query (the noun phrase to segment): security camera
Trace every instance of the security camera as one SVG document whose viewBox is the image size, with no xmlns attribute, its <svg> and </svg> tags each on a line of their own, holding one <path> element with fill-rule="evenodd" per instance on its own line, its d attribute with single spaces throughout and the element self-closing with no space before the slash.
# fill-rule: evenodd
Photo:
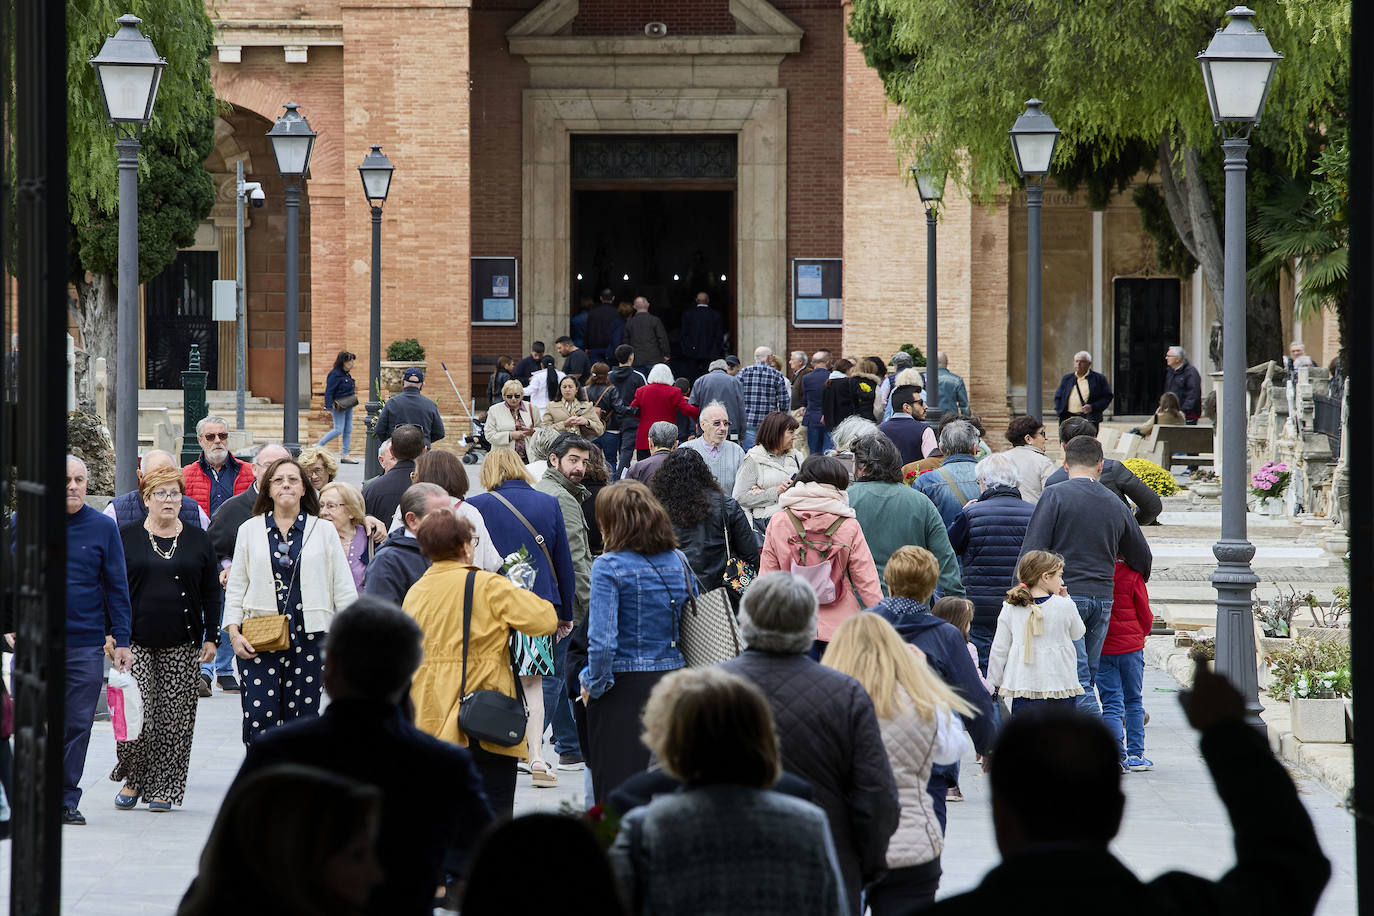
<svg viewBox="0 0 1374 916">
<path fill-rule="evenodd" d="M 265 207 L 266 197 L 259 182 L 247 182 L 244 186 L 244 190 L 247 194 L 252 207 L 259 209 Z"/>
<path fill-rule="evenodd" d="M 664 38 L 668 33 L 668 26 L 662 22 L 649 22 L 644 27 L 644 33 L 647 37 L 656 38 Z"/>
</svg>

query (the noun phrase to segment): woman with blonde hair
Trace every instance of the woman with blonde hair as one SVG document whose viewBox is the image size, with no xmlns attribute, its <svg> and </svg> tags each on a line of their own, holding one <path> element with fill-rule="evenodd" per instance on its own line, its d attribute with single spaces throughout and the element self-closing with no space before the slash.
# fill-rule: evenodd
<svg viewBox="0 0 1374 916">
<path fill-rule="evenodd" d="M 482 778 L 493 810 L 499 817 L 512 814 L 518 759 L 530 756 L 524 734 L 510 746 L 468 737 L 459 724 L 460 705 L 465 695 L 490 690 L 512 698 L 518 696 L 510 640 L 515 631 L 531 636 L 550 636 L 559 624 L 552 605 L 536 593 L 520 588 L 501 575 L 477 569 L 473 564 L 473 529 L 466 519 L 441 511 L 427 515 L 415 533 L 422 552 L 433 564 L 409 590 L 402 607 L 423 630 L 423 661 L 413 676 L 411 691 L 416 727 L 440 739 L 467 747 Z"/>
<path fill-rule="evenodd" d="M 332 523 L 340 539 L 356 588 L 361 593 L 367 565 L 372 555 L 372 543 L 367 534 L 365 521 L 366 511 L 362 494 L 352 485 L 339 481 L 334 481 L 325 485 L 319 492 L 320 506 L 320 519 Z"/>
<path fill-rule="evenodd" d="M 501 387 L 501 401 L 489 407 L 484 432 L 489 443 L 495 448 L 509 447 L 514 449 L 522 458 L 526 458 L 525 441 L 539 422 L 540 414 L 537 408 L 524 400 L 525 388 L 518 380 L 512 379 Z"/>
<path fill-rule="evenodd" d="M 681 790 L 664 794 L 625 815 L 609 855 L 627 897 L 636 902 L 635 914 L 677 914 L 747 912 L 753 916 L 845 913 L 844 885 L 824 811 L 811 803 L 770 790 L 781 773 L 780 744 L 768 699 L 752 681 L 715 667 L 674 671 L 653 687 L 644 710 L 642 739 L 668 774 L 685 784 Z M 740 897 L 747 887 L 747 904 Z"/>
<path fill-rule="evenodd" d="M 873 916 L 894 916 L 920 910 L 933 902 L 939 884 L 944 834 L 927 787 L 933 766 L 957 763 L 968 743 L 957 716 L 974 714 L 974 708 L 942 681 L 927 663 L 924 654 L 906 642 L 880 614 L 864 613 L 844 621 L 835 632 L 821 663 L 859 680 L 873 702 L 902 806 L 899 823 L 887 846 L 887 876 L 868 889 L 867 902 Z"/>
<path fill-rule="evenodd" d="M 1009 590 L 1001 611 L 989 656 L 987 682 L 1012 699 L 1012 716 L 1040 707 L 1056 707 L 1071 711 L 1084 691 L 1078 676 L 1075 641 L 1084 637 L 1085 628 L 1074 601 L 1070 598 L 1063 579 L 1064 559 L 1058 554 L 1042 550 L 1031 550 L 1022 556 L 1016 567 L 1017 584 Z"/>
<path fill-rule="evenodd" d="M 317 446 L 301 449 L 297 461 L 311 486 L 318 493 L 336 478 L 339 468 L 339 463 L 330 450 Z"/>
</svg>

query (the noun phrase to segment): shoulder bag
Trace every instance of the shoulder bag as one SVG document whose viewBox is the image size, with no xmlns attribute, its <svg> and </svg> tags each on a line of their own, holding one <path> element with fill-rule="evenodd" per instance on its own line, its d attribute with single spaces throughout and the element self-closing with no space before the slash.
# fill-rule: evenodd
<svg viewBox="0 0 1374 916">
<path fill-rule="evenodd" d="M 757 574 L 756 570 L 743 560 L 736 556 L 732 550 L 729 531 L 730 523 L 728 507 L 722 499 L 722 519 L 726 558 L 722 581 L 729 590 L 732 606 L 737 606 L 739 600 Z"/>
<path fill-rule="evenodd" d="M 510 658 L 516 694 L 514 698 L 495 690 L 477 690 L 468 695 L 466 691 L 466 673 L 469 648 L 473 598 L 475 589 L 476 570 L 469 570 L 466 580 L 463 610 L 463 644 L 458 725 L 460 730 L 470 738 L 503 747 L 512 747 L 524 740 L 528 718 L 528 711 L 520 678 L 514 671 L 514 658 Z"/>
<path fill-rule="evenodd" d="M 278 613 L 274 615 L 258 616 L 243 619 L 240 624 L 240 633 L 253 648 L 255 652 L 272 651 L 287 651 L 290 647 L 291 615 Z M 285 592 L 288 596 L 296 580 L 309 538 L 317 526 L 318 520 L 312 519 L 307 524 L 307 529 L 303 537 L 301 549 L 297 562 L 293 565 L 291 579 Z"/>
<path fill-rule="evenodd" d="M 797 558 L 790 570 L 792 574 L 806 581 L 815 591 L 819 605 L 829 604 L 836 600 L 836 588 L 832 578 L 832 562 L 829 557 L 834 544 L 834 534 L 847 518 L 840 515 L 816 540 L 809 539 L 800 519 L 789 507 L 783 510 L 795 528 L 796 534 L 791 540 L 797 547 Z M 813 565 L 805 565 L 806 553 L 808 547 L 819 555 L 820 561 Z"/>
<path fill-rule="evenodd" d="M 607 422 L 608 414 L 606 410 L 601 409 L 599 405 L 609 390 L 612 390 L 613 386 L 608 383 L 604 388 L 592 406 L 598 411 L 598 415 L 603 423 Z M 610 413 L 614 413 L 613 407 Z"/>
<path fill-rule="evenodd" d="M 708 667 L 738 656 L 742 650 L 742 644 L 728 586 L 723 584 L 708 592 L 693 596 L 691 585 L 694 574 L 684 557 L 679 555 L 686 581 L 687 592 L 678 621 L 678 645 L 688 666 L 693 667 Z"/>
<path fill-rule="evenodd" d="M 333 409 L 342 411 L 347 410 L 351 410 L 357 406 L 359 402 L 359 397 L 355 394 L 348 395 L 334 398 L 332 402 Z"/>
<path fill-rule="evenodd" d="M 545 538 L 539 533 L 522 513 L 507 499 L 501 494 L 493 490 L 489 493 L 505 506 L 523 525 L 531 534 L 548 562 L 551 574 L 556 575 L 556 568 L 546 544 Z"/>
</svg>

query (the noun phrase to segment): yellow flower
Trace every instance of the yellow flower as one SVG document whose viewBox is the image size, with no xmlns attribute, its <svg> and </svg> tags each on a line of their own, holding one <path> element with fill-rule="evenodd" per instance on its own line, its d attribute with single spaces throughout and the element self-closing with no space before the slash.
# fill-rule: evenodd
<svg viewBox="0 0 1374 916">
<path fill-rule="evenodd" d="M 1122 463 L 1161 497 L 1173 495 L 1177 492 L 1179 488 L 1172 474 L 1160 466 L 1146 459 L 1140 458 L 1130 458 Z"/>
</svg>

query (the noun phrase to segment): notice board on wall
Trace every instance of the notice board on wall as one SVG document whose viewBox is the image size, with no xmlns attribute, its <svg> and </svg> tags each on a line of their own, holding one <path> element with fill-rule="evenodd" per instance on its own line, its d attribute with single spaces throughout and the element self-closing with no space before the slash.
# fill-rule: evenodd
<svg viewBox="0 0 1374 916">
<path fill-rule="evenodd" d="M 792 326 L 797 327 L 810 327 L 841 326 L 843 314 L 842 281 L 842 261 L 838 258 L 797 258 L 792 261 L 791 283 L 792 287 Z"/>
<path fill-rule="evenodd" d="M 518 291 L 518 265 L 516 257 L 471 257 L 472 325 L 477 326 L 511 326 L 519 323 Z"/>
</svg>

